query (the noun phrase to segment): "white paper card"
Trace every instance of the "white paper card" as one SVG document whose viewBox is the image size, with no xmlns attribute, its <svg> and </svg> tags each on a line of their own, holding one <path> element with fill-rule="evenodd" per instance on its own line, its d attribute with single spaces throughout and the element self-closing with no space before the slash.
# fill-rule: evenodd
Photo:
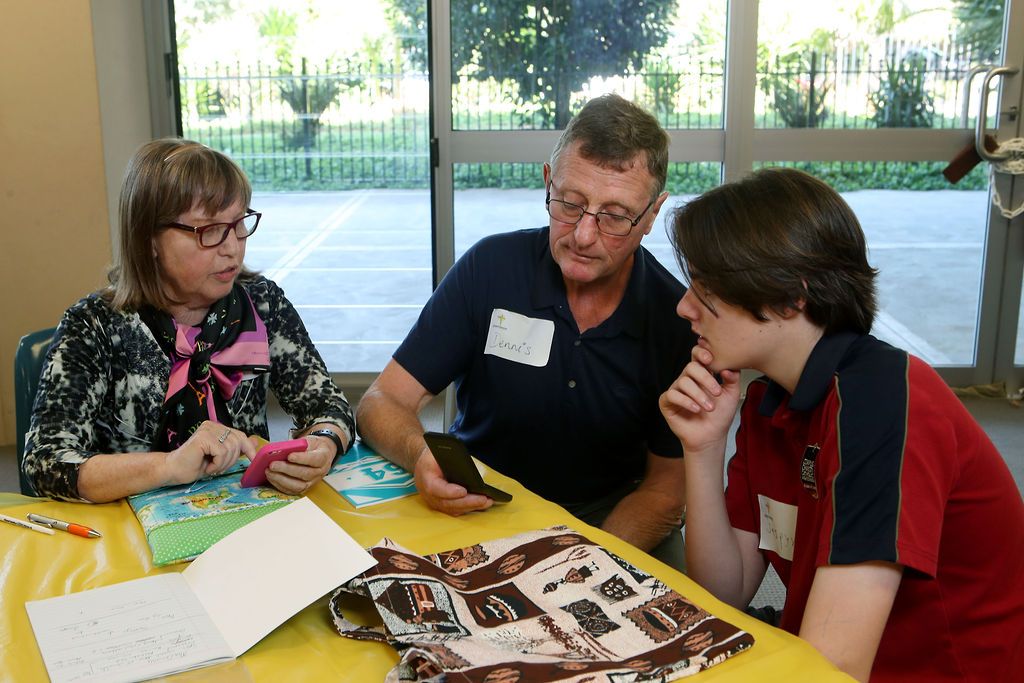
<svg viewBox="0 0 1024 683">
<path fill-rule="evenodd" d="M 235 654 L 239 656 L 283 622 L 329 591 L 377 563 L 374 559 L 308 498 L 300 499 L 250 523 L 225 537 L 195 559 L 182 574 Z"/>
<path fill-rule="evenodd" d="M 536 367 L 543 367 L 548 363 L 554 332 L 554 322 L 549 320 L 532 318 L 505 309 L 495 308 L 492 312 L 489 330 L 483 353 L 497 356 L 507 360 Z"/>
<path fill-rule="evenodd" d="M 780 502 L 763 495 L 759 494 L 760 516 L 760 536 L 759 549 L 773 551 L 786 560 L 792 561 L 793 555 L 797 517 L 797 506 Z"/>
</svg>

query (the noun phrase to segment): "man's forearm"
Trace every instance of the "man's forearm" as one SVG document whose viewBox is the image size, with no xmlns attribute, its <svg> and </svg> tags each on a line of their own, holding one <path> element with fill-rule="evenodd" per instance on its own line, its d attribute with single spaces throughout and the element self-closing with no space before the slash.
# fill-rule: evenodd
<svg viewBox="0 0 1024 683">
<path fill-rule="evenodd" d="M 678 531 L 682 523 L 684 505 L 681 498 L 658 491 L 638 488 L 620 501 L 604 521 L 602 529 L 645 551 L 649 551 L 655 547 L 671 533 Z"/>
<path fill-rule="evenodd" d="M 401 405 L 380 392 L 369 392 L 360 400 L 357 418 L 357 423 L 360 436 L 372 446 L 378 453 L 407 470 L 413 472 L 417 460 L 426 446 L 422 436 L 424 430 L 417 414 L 413 411 Z"/>
</svg>

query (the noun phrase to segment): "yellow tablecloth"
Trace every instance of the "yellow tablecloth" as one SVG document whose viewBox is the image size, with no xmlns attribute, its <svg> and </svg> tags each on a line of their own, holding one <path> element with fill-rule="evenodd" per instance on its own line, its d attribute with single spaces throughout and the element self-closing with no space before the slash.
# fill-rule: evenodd
<svg viewBox="0 0 1024 683">
<path fill-rule="evenodd" d="M 572 527 L 660 579 L 693 602 L 754 635 L 754 647 L 698 675 L 695 681 L 815 682 L 849 680 L 800 638 L 766 625 L 718 601 L 685 576 L 610 535 L 576 520 L 560 507 L 535 496 L 514 481 L 483 467 L 490 482 L 514 495 L 512 503 L 492 507 L 489 511 L 454 518 L 431 510 L 416 496 L 356 510 L 323 482 L 314 487 L 309 497 L 365 548 L 387 536 L 414 552 L 425 554 L 559 524 Z M 46 681 L 45 669 L 23 603 L 102 586 L 151 574 L 184 569 L 186 564 L 154 569 L 142 530 L 126 502 L 97 505 L 63 503 L 0 492 L 0 512 L 23 519 L 29 511 L 83 524 L 101 531 L 103 538 L 93 541 L 57 531 L 52 537 L 0 523 L 0 681 Z M 389 646 L 341 638 L 330 623 L 325 596 L 284 623 L 235 662 L 171 677 L 176 681 L 381 681 L 399 659 Z M 358 623 L 380 623 L 370 603 L 353 597 L 346 615 Z"/>
</svg>

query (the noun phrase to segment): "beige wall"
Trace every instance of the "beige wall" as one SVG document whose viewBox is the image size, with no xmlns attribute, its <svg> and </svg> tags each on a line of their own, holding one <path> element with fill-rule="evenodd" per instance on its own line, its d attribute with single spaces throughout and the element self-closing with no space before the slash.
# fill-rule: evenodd
<svg viewBox="0 0 1024 683">
<path fill-rule="evenodd" d="M 19 337 L 27 332 L 55 325 L 64 309 L 83 295 L 102 286 L 111 255 L 110 222 L 106 156 L 113 178 L 118 178 L 127 155 L 141 140 L 135 139 L 148 124 L 149 110 L 138 111 L 137 102 L 114 101 L 130 84 L 125 67 L 145 83 L 145 61 L 123 59 L 124 45 L 142 45 L 140 0 L 100 0 L 94 8 L 88 0 L 4 0 L 0 28 L 0 328 L 0 444 L 14 443 L 13 357 Z M 99 92 L 104 90 L 108 135 L 105 141 Z M 131 31 L 124 42 L 110 32 Z M 94 16 L 100 30 L 94 51 Z"/>
</svg>

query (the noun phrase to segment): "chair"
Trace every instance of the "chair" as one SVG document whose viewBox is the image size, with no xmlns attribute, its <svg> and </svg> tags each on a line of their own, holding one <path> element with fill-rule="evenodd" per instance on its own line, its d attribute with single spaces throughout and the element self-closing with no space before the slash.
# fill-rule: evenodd
<svg viewBox="0 0 1024 683">
<path fill-rule="evenodd" d="M 24 474 L 22 467 L 25 445 L 25 436 L 29 428 L 33 405 L 44 361 L 53 339 L 56 328 L 49 328 L 28 334 L 20 339 L 15 355 L 14 368 L 17 460 L 21 493 L 30 496 L 38 495 Z"/>
</svg>

